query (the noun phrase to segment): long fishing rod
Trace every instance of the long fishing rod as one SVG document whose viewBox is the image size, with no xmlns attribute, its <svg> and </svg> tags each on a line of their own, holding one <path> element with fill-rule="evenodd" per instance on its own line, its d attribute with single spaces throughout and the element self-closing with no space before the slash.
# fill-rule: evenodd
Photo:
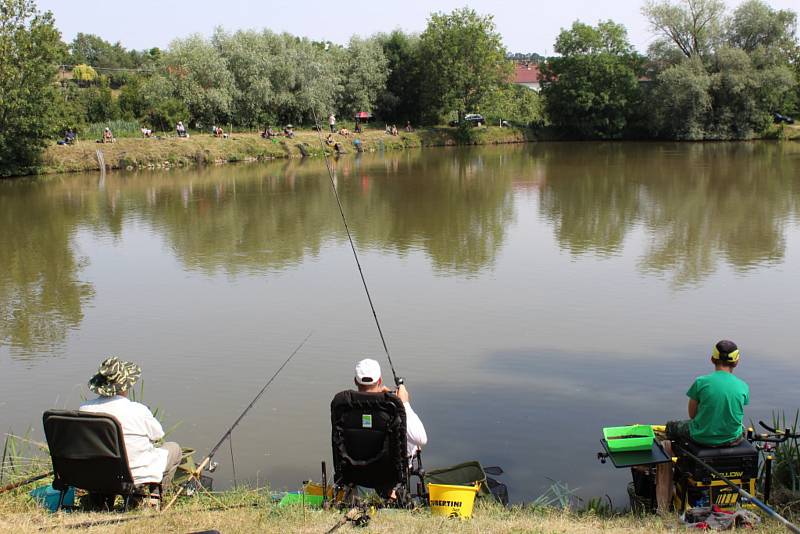
<svg viewBox="0 0 800 534">
<path fill-rule="evenodd" d="M 19 487 L 27 485 L 47 477 L 53 474 L 53 470 L 37 475 L 31 477 L 17 482 L 8 484 L 0 488 L 0 494 L 7 492 Z"/>
<path fill-rule="evenodd" d="M 187 484 L 193 479 L 199 480 L 200 475 L 209 464 L 215 454 L 236 427 L 261 397 L 267 389 L 284 368 L 299 351 L 313 334 L 312 330 L 293 351 L 272 376 L 234 422 L 226 431 L 218 442 L 198 466 L 190 475 Z M 170 508 L 185 489 L 186 485 L 182 485 L 165 508 L 165 510 Z"/>
<path fill-rule="evenodd" d="M 321 133 L 321 128 L 315 111 L 312 105 L 311 110 L 313 115 L 318 136 L 330 182 L 340 213 L 361 279 L 374 319 L 384 350 L 388 360 L 395 383 L 398 387 L 404 383 L 404 379 L 397 375 L 373 302 L 363 271 L 352 237 L 338 192 L 334 178 L 334 174 L 327 155 Z"/>
<path fill-rule="evenodd" d="M 690 452 L 681 447 L 681 451 L 700 465 L 709 471 L 719 479 L 735 490 L 745 499 L 751 502 L 775 519 L 781 523 L 790 531 L 796 534 L 800 534 L 800 528 L 799 528 L 776 512 L 770 507 L 734 483 L 718 471 Z"/>
</svg>

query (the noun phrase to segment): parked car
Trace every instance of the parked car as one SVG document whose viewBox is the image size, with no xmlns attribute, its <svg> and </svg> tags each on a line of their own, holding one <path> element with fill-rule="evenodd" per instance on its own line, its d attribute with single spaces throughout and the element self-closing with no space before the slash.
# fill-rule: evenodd
<svg viewBox="0 0 800 534">
<path fill-rule="evenodd" d="M 480 126 L 485 125 L 485 120 L 483 116 L 479 114 L 473 113 L 464 115 L 464 120 L 467 125 Z M 450 127 L 455 127 L 459 125 L 459 120 L 454 120 L 449 123 Z"/>
<path fill-rule="evenodd" d="M 773 113 L 774 123 L 778 124 L 782 123 L 789 124 L 794 124 L 795 120 L 791 117 L 783 115 L 777 112 Z"/>
</svg>

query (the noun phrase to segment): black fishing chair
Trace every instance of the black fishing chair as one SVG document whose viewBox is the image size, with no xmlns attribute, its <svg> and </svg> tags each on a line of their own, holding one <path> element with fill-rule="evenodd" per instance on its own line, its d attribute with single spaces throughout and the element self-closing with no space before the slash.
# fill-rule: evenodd
<svg viewBox="0 0 800 534">
<path fill-rule="evenodd" d="M 129 467 L 123 433 L 119 421 L 112 415 L 60 410 L 48 410 L 43 415 L 43 425 L 52 461 L 54 476 L 52 487 L 61 492 L 58 509 L 62 507 L 65 494 L 70 486 L 88 491 L 91 496 L 102 496 L 110 499 L 112 504 L 115 495 L 123 495 L 126 511 L 132 498 L 154 495 L 151 490 L 157 488 L 159 503 L 162 495 L 161 484 L 135 484 Z"/>
<path fill-rule="evenodd" d="M 352 502 L 357 495 L 357 487 L 370 488 L 389 504 L 407 508 L 413 503 L 410 485 L 410 476 L 422 476 L 420 455 L 415 455 L 416 465 L 410 469 L 407 448 L 406 413 L 402 402 L 392 393 L 363 393 L 355 391 L 344 391 L 337 394 L 331 402 L 332 446 L 334 470 L 334 481 L 333 495 L 343 495 L 343 502 Z M 423 492 L 421 483 L 418 487 L 418 494 Z"/>
</svg>

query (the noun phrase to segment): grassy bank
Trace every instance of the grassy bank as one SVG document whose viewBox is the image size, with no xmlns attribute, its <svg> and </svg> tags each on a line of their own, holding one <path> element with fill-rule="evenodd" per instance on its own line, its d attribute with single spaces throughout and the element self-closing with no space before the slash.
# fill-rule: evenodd
<svg viewBox="0 0 800 534">
<path fill-rule="evenodd" d="M 800 124 L 786 125 L 777 125 L 773 124 L 767 131 L 764 136 L 764 138 L 769 139 L 800 141 Z"/>
<path fill-rule="evenodd" d="M 142 510 L 126 513 L 66 513 L 52 514 L 34 509 L 20 510 L 19 504 L 12 509 L 0 503 L 0 532 L 72 532 L 77 531 L 127 533 L 150 532 L 188 532 L 211 529 L 226 533 L 273 532 L 325 533 L 344 516 L 341 512 L 296 507 L 280 508 L 255 492 L 240 491 L 218 494 L 220 504 L 206 497 L 195 497 L 165 512 Z M 567 512 L 550 508 L 517 507 L 506 509 L 496 505 L 478 505 L 472 519 L 463 521 L 432 516 L 428 510 L 409 511 L 380 510 L 372 514 L 369 526 L 354 531 L 352 524 L 345 524 L 337 532 L 381 533 L 386 532 L 421 533 L 566 533 L 587 534 L 599 532 L 610 533 L 647 533 L 670 532 L 683 529 L 674 517 L 623 515 L 603 517 L 590 513 Z M 777 524 L 769 522 L 751 531 L 755 534 L 780 531 Z"/>
<path fill-rule="evenodd" d="M 249 161 L 261 161 L 302 156 L 304 152 L 313 156 L 322 154 L 316 131 L 299 130 L 293 139 L 281 138 L 270 140 L 262 139 L 257 133 L 239 132 L 231 134 L 227 139 L 214 137 L 206 133 L 192 135 L 188 138 L 178 138 L 174 136 L 146 138 L 119 138 L 114 144 L 101 144 L 91 140 L 82 140 L 71 146 L 51 145 L 45 151 L 38 173 L 58 173 L 96 171 L 100 168 L 96 151 L 102 151 L 107 169 L 133 169 L 183 167 L 201 164 L 216 164 Z M 398 136 L 387 135 L 383 130 L 368 130 L 358 135 L 364 151 L 373 152 L 440 146 L 502 144 L 551 139 L 556 140 L 558 136 L 546 130 L 535 133 L 528 129 L 502 128 L 494 126 L 469 130 L 466 136 L 456 128 L 441 127 L 421 129 L 413 132 L 401 131 Z M 800 140 L 800 125 L 772 126 L 764 135 L 765 139 Z M 333 138 L 342 145 L 345 153 L 352 154 L 356 152 L 352 136 L 346 138 L 337 134 Z M 327 153 L 334 154 L 334 148 L 326 145 Z"/>
<path fill-rule="evenodd" d="M 280 138 L 272 140 L 264 140 L 256 133 L 233 133 L 227 139 L 214 137 L 208 134 L 196 134 L 186 138 L 169 137 L 159 138 L 122 138 L 111 144 L 100 144 L 92 140 L 79 141 L 73 146 L 50 146 L 45 151 L 40 173 L 57 173 L 100 170 L 96 150 L 102 150 L 107 169 L 160 168 L 178 166 L 247 161 L 260 161 L 280 158 L 301 157 L 304 151 L 311 155 L 321 155 L 321 149 L 317 131 L 297 131 L 294 139 Z M 395 150 L 448 145 L 516 143 L 532 140 L 531 134 L 526 130 L 494 127 L 471 129 L 465 137 L 457 128 L 424 128 L 413 132 L 402 132 L 395 137 L 380 130 L 368 130 L 358 136 L 365 151 Z M 335 134 L 335 140 L 340 143 L 347 153 L 356 153 L 352 136 L 346 137 Z M 333 154 L 333 147 L 325 147 L 328 152 Z"/>
<path fill-rule="evenodd" d="M 117 511 L 100 513 L 83 511 L 51 513 L 29 498 L 30 489 L 48 484 L 52 478 L 47 478 L 0 494 L 0 533 L 67 532 L 84 531 L 96 533 L 189 532 L 215 529 L 225 533 L 276 532 L 325 533 L 344 518 L 343 511 L 326 511 L 297 505 L 280 508 L 267 488 L 253 489 L 243 487 L 210 494 L 200 492 L 190 497 L 181 497 L 171 509 L 161 512 L 144 508 L 121 512 L 121 499 L 117 499 Z M 479 499 L 472 519 L 464 521 L 433 516 L 428 508 L 411 511 L 384 509 L 370 512 L 371 518 L 366 528 L 354 530 L 351 523 L 343 524 L 338 532 L 356 532 L 373 533 L 394 532 L 427 534 L 440 533 L 543 533 L 554 534 L 629 533 L 664 533 L 686 530 L 674 513 L 663 516 L 614 513 L 602 500 L 585 502 L 572 498 L 568 488 L 562 486 L 558 492 L 552 489 L 531 503 L 506 508 L 490 501 Z M 51 468 L 45 445 L 25 438 L 15 438 L 6 441 L 2 464 L 6 483 L 22 480 Z M 749 532 L 756 534 L 784 531 L 783 527 L 761 515 L 763 523 Z M 792 521 L 797 519 L 786 506 L 775 506 Z"/>
</svg>

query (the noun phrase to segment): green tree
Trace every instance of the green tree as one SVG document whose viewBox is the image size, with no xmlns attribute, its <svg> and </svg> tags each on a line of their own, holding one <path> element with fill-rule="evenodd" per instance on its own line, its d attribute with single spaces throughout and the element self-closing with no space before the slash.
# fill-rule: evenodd
<svg viewBox="0 0 800 534">
<path fill-rule="evenodd" d="M 178 39 L 172 42 L 169 52 L 165 55 L 166 71 L 174 89 L 173 94 L 186 105 L 189 111 L 191 122 L 198 122 L 207 125 L 228 121 L 231 117 L 236 90 L 233 77 L 227 68 L 227 64 L 218 49 L 200 35 L 194 35 L 184 39 Z"/>
<path fill-rule="evenodd" d="M 164 74 L 157 74 L 146 79 L 141 82 L 139 97 L 141 101 L 136 102 L 135 106 L 141 106 L 137 116 L 142 119 L 145 124 L 154 130 L 169 132 L 178 121 L 186 120 L 189 115 L 189 111 L 185 102 L 172 94 L 173 82 Z"/>
<path fill-rule="evenodd" d="M 797 26 L 797 16 L 795 12 L 788 10 L 774 10 L 762 0 L 745 0 L 734 12 L 727 25 L 727 39 L 730 46 L 741 49 L 750 54 L 760 49 L 767 51 L 774 51 L 785 61 L 790 60 L 797 48 L 796 32 Z"/>
<path fill-rule="evenodd" d="M 0 175 L 8 175 L 27 171 L 36 166 L 47 139 L 55 127 L 56 113 L 56 87 L 55 82 L 56 66 L 63 53 L 60 36 L 50 12 L 40 13 L 32 0 L 0 0 Z"/>
<path fill-rule="evenodd" d="M 380 42 L 376 39 L 365 40 L 355 36 L 350 39 L 347 49 L 342 78 L 343 89 L 338 107 L 339 111 L 352 117 L 355 112 L 362 111 L 371 112 L 375 106 L 379 93 L 385 88 L 388 75 L 388 61 L 384 54 Z"/>
<path fill-rule="evenodd" d="M 400 30 L 396 30 L 388 34 L 380 34 L 376 36 L 382 47 L 384 55 L 387 59 L 389 72 L 385 86 L 378 96 L 377 104 L 377 114 L 386 121 L 403 123 L 408 120 L 419 123 L 422 113 L 420 102 L 421 74 L 419 58 L 419 36 L 406 34 Z"/>
<path fill-rule="evenodd" d="M 120 110 L 118 102 L 114 97 L 107 81 L 100 85 L 87 88 L 83 90 L 80 96 L 80 100 L 85 111 L 86 121 L 90 123 L 104 122 L 118 119 L 120 116 Z"/>
<path fill-rule="evenodd" d="M 543 68 L 545 82 L 542 92 L 545 99 L 547 114 L 552 124 L 567 135 L 582 138 L 618 138 L 624 133 L 639 101 L 640 94 L 636 71 L 640 64 L 640 60 L 627 40 L 625 27 L 607 20 L 594 27 L 576 21 L 569 30 L 562 30 L 556 41 L 555 50 L 560 55 L 551 59 Z"/>
<path fill-rule="evenodd" d="M 88 64 L 95 67 L 106 68 L 129 68 L 137 66 L 119 42 L 113 45 L 100 37 L 92 34 L 78 33 L 69 46 L 74 64 Z"/>
<path fill-rule="evenodd" d="M 275 71 L 281 68 L 279 64 L 283 49 L 281 38 L 271 32 L 239 31 L 232 35 L 218 28 L 214 34 L 212 42 L 224 59 L 233 78 L 236 89 L 233 102 L 233 110 L 235 121 L 250 126 L 259 125 L 273 122 L 275 118 L 274 107 L 275 94 L 272 79 L 276 77 Z"/>
<path fill-rule="evenodd" d="M 54 106 L 56 112 L 54 120 L 55 132 L 59 135 L 63 134 L 69 129 L 80 131 L 86 122 L 86 110 L 85 105 L 82 99 L 82 90 L 77 85 L 70 83 L 65 83 L 59 89 L 55 97 L 56 99 Z"/>
<path fill-rule="evenodd" d="M 278 116 L 281 121 L 299 123 L 312 121 L 312 108 L 320 121 L 335 108 L 336 100 L 342 89 L 341 82 L 341 66 L 345 60 L 344 52 L 341 47 L 333 46 L 328 43 L 317 43 L 285 34 L 281 36 L 285 50 L 279 61 L 283 64 L 280 70 L 276 70 L 273 85 L 275 92 L 275 100 Z"/>
<path fill-rule="evenodd" d="M 422 104 L 428 119 L 437 119 L 453 109 L 460 115 L 466 112 L 478 111 L 485 98 L 509 79 L 513 70 L 512 64 L 506 58 L 506 51 L 502 43 L 501 35 L 497 32 L 492 15 L 482 16 L 470 8 L 461 8 L 449 14 L 435 13 L 430 16 L 426 29 L 421 35 L 419 46 L 419 58 L 422 68 Z"/>
<path fill-rule="evenodd" d="M 141 76 L 134 76 L 120 89 L 118 102 L 120 109 L 120 113 L 128 120 L 137 119 L 143 117 L 146 111 L 146 101 L 145 96 L 142 91 L 142 87 L 143 81 Z"/>
<path fill-rule="evenodd" d="M 498 124 L 501 119 L 525 126 L 540 126 L 543 122 L 543 102 L 540 94 L 524 86 L 508 83 L 496 91 L 488 98 L 483 108 L 484 114 L 490 124 Z"/>
<path fill-rule="evenodd" d="M 682 140 L 699 140 L 705 137 L 706 118 L 711 106 L 711 98 L 709 94 L 711 79 L 699 58 L 692 58 L 667 68 L 658 74 L 655 87 L 647 98 L 650 120 L 650 133 L 658 137 Z"/>
<path fill-rule="evenodd" d="M 779 108 L 794 87 L 794 80 L 788 68 L 780 66 L 757 70 L 744 50 L 725 47 L 720 49 L 716 55 L 714 67 L 715 71 L 711 77 L 712 113 L 709 119 L 709 130 L 713 137 L 723 138 L 746 139 L 764 131 L 771 122 L 770 112 Z"/>
<path fill-rule="evenodd" d="M 706 58 L 712 53 L 719 38 L 722 30 L 725 5 L 723 0 L 647 0 L 642 8 L 642 12 L 647 19 L 654 33 L 661 36 L 661 39 L 671 43 L 684 55 L 690 58 L 696 56 Z"/>
<path fill-rule="evenodd" d="M 72 69 L 73 78 L 79 82 L 87 83 L 92 82 L 96 80 L 98 76 L 96 70 L 92 67 L 85 64 L 81 64 L 76 66 Z"/>
<path fill-rule="evenodd" d="M 764 71 L 759 73 L 761 78 L 761 104 L 767 112 L 780 111 L 784 113 L 800 113 L 800 49 L 797 38 L 797 14 L 790 10 L 774 10 L 761 0 L 746 0 L 734 11 L 727 24 L 727 46 L 744 50 L 749 56 L 754 67 Z M 794 88 L 787 93 L 783 92 L 787 77 L 791 74 L 794 78 Z"/>
<path fill-rule="evenodd" d="M 147 68 L 152 67 L 152 61 L 151 51 L 141 52 L 125 49 L 120 42 L 113 44 L 96 35 L 79 33 L 68 46 L 71 53 L 69 61 L 73 64 L 87 64 L 106 73 L 109 78 L 110 86 L 114 89 L 119 88 L 129 81 L 134 69 Z"/>
</svg>

